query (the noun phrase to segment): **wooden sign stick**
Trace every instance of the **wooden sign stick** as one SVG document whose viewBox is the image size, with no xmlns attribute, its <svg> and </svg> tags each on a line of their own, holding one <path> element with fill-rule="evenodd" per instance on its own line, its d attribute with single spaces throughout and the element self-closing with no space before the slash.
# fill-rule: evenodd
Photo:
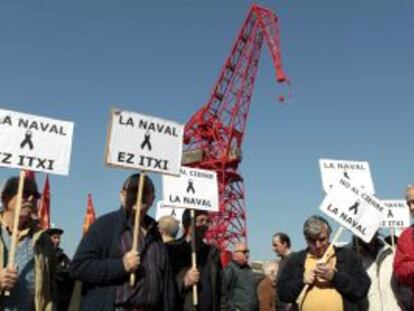
<svg viewBox="0 0 414 311">
<path fill-rule="evenodd" d="M 134 251 L 138 251 L 138 245 L 140 229 L 141 214 L 143 190 L 145 177 L 145 173 L 143 170 L 140 174 L 137 196 L 134 226 L 133 235 L 132 250 Z M 135 284 L 136 280 L 136 275 L 133 271 L 130 275 L 130 285 L 132 288 Z"/>
<path fill-rule="evenodd" d="M 19 225 L 20 212 L 21 212 L 22 199 L 25 177 L 25 173 L 22 169 L 20 172 L 18 188 L 17 197 L 16 207 L 14 213 L 13 229 L 12 233 L 12 237 L 9 256 L 8 259 L 8 268 L 13 268 L 14 266 L 14 262 L 17 245 L 17 237 Z M 7 290 L 4 294 L 8 296 L 10 294 Z"/>
<path fill-rule="evenodd" d="M 395 230 L 394 228 L 390 228 L 391 242 L 392 245 L 391 245 L 394 250 L 395 248 Z"/>
<path fill-rule="evenodd" d="M 191 227 L 192 233 L 191 242 L 192 254 L 191 252 L 192 260 L 192 269 L 196 269 L 197 265 L 196 260 L 196 250 L 195 231 L 195 213 L 193 209 L 191 209 Z M 193 305 L 196 306 L 198 305 L 198 295 L 197 284 L 194 284 L 192 288 L 193 288 Z"/>
<path fill-rule="evenodd" d="M 321 258 L 318 262 L 322 263 L 326 263 L 328 255 L 331 251 L 334 245 L 337 241 L 342 233 L 342 232 L 344 228 L 343 226 L 340 226 L 336 232 L 334 237 L 329 246 Z M 300 306 L 307 293 L 308 289 L 309 291 L 310 284 L 305 284 L 305 285 L 301 292 L 296 300 L 297 304 Z"/>
</svg>

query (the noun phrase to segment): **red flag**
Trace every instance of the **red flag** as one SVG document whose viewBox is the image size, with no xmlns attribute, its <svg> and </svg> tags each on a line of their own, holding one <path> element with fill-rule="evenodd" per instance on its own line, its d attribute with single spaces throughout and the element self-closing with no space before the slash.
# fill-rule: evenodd
<svg viewBox="0 0 414 311">
<path fill-rule="evenodd" d="M 86 213 L 84 218 L 83 229 L 83 234 L 85 234 L 89 228 L 91 224 L 95 221 L 96 217 L 93 203 L 92 198 L 92 196 L 89 192 L 88 197 L 87 208 Z"/>
<path fill-rule="evenodd" d="M 39 223 L 41 228 L 45 229 L 49 229 L 50 227 L 50 187 L 48 174 L 46 174 L 46 177 L 42 195 L 41 197 L 39 209 Z"/>
</svg>

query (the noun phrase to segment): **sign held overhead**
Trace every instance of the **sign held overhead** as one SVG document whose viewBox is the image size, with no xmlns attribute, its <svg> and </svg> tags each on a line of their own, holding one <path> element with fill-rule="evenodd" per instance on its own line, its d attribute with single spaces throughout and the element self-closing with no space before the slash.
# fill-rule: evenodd
<svg viewBox="0 0 414 311">
<path fill-rule="evenodd" d="M 183 166 L 181 168 L 179 177 L 163 176 L 163 203 L 165 206 L 187 208 L 217 212 L 219 209 L 218 186 L 216 172 L 208 170 L 197 169 Z"/>
<path fill-rule="evenodd" d="M 73 122 L 59 120 L 23 113 L 8 110 L 0 109 L 0 166 L 37 171 L 55 174 L 66 175 L 69 173 L 71 149 L 74 124 Z"/>
<path fill-rule="evenodd" d="M 388 209 L 384 206 L 380 200 L 365 191 L 365 190 L 354 185 L 348 180 L 342 177 L 337 184 L 333 186 L 331 190 L 326 196 L 319 208 L 323 212 L 366 242 L 370 242 L 375 233 L 378 229 L 385 216 Z"/>
<path fill-rule="evenodd" d="M 370 170 L 369 164 L 368 162 L 356 161 L 334 160 L 328 159 L 320 159 L 319 162 L 321 173 L 323 188 L 326 194 L 331 190 L 332 186 L 337 183 L 339 178 L 344 178 L 348 180 L 353 184 L 363 189 L 370 194 L 375 194 L 375 192 Z"/>
<path fill-rule="evenodd" d="M 156 172 L 164 174 L 179 175 L 181 163 L 183 134 L 184 126 L 175 122 L 131 112 L 117 110 L 113 110 L 111 114 L 106 146 L 106 150 L 105 163 L 111 165 L 127 168 L 133 168 Z"/>
</svg>

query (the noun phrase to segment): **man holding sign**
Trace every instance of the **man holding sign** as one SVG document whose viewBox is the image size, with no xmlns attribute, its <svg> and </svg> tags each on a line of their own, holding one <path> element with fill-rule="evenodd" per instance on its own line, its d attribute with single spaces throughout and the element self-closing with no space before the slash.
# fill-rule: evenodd
<svg viewBox="0 0 414 311">
<path fill-rule="evenodd" d="M 311 310 L 326 311 L 347 310 L 358 310 L 358 301 L 366 297 L 370 284 L 369 278 L 353 251 L 345 248 L 330 247 L 330 239 L 331 229 L 329 223 L 323 218 L 319 216 L 312 216 L 306 220 L 303 230 L 306 241 L 308 246 L 305 250 L 292 254 L 281 273 L 278 284 L 278 294 L 281 300 L 287 303 L 299 302 L 299 309 L 304 311 Z M 307 283 L 309 287 L 301 301 L 296 301 Z M 321 261 L 321 259 L 328 250 L 327 260 Z"/>
<path fill-rule="evenodd" d="M 48 234 L 37 226 L 31 216 L 36 208 L 37 200 L 40 196 L 37 190 L 37 185 L 33 179 L 24 180 L 20 215 L 15 215 L 17 204 L 17 196 L 19 184 L 19 177 L 11 177 L 4 185 L 1 195 L 3 207 L 0 217 L 1 226 L 0 249 L 0 292 L 0 310 L 34 310 L 38 311 L 53 310 L 54 306 L 53 298 L 55 293 L 55 254 L 54 247 Z M 19 217 L 18 236 L 14 259 L 14 264 L 10 265 L 5 260 L 11 251 L 12 237 L 12 230 L 15 217 Z"/>
<path fill-rule="evenodd" d="M 120 193 L 121 203 L 121 209 L 102 216 L 93 223 L 81 241 L 70 267 L 70 271 L 73 277 L 83 282 L 83 288 L 81 310 L 101 310 L 105 311 L 120 310 L 174 310 L 175 304 L 175 296 L 174 285 L 167 251 L 161 240 L 156 223 L 152 218 L 146 215 L 154 200 L 154 186 L 149 176 L 144 176 L 143 189 L 139 189 L 140 174 L 132 174 L 124 183 Z M 139 226 L 140 234 L 138 244 L 138 252 L 131 249 L 137 196 L 138 190 L 142 190 L 141 219 Z M 129 282 L 130 273 L 135 273 L 136 281 L 132 287 Z"/>
<path fill-rule="evenodd" d="M 223 275 L 223 271 L 220 259 L 220 252 L 215 246 L 206 244 L 203 240 L 207 231 L 209 228 L 210 220 L 208 212 L 204 210 L 195 210 L 195 241 L 197 261 L 197 268 L 192 268 L 191 255 L 192 249 L 191 244 L 192 234 L 190 210 L 186 209 L 183 214 L 182 222 L 184 233 L 183 237 L 177 240 L 175 244 L 171 245 L 174 263 L 174 267 L 180 299 L 179 304 L 177 309 L 185 311 L 199 310 L 212 311 L 227 310 L 227 299 Z M 193 285 L 197 285 L 199 301 L 197 306 L 193 306 L 193 300 L 192 289 Z"/>
</svg>

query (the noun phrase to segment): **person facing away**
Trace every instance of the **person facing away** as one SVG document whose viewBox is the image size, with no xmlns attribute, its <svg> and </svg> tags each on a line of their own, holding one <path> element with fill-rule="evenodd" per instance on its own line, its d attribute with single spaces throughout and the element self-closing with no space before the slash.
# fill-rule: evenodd
<svg viewBox="0 0 414 311">
<path fill-rule="evenodd" d="M 231 261 L 225 269 L 224 272 L 226 287 L 228 295 L 229 306 L 229 310 L 252 311 L 258 309 L 256 281 L 252 268 L 249 265 L 249 250 L 246 244 L 241 242 L 237 242 L 234 247 Z"/>
<path fill-rule="evenodd" d="M 408 228 L 404 230 L 398 239 L 397 247 L 393 265 L 396 278 L 405 285 L 411 288 L 411 304 L 414 308 L 414 229 L 413 225 Z M 406 203 L 408 207 L 412 217 L 414 216 L 414 185 L 410 185 L 406 187 L 405 195 Z"/>
<path fill-rule="evenodd" d="M 356 236 L 353 236 L 351 246 L 362 262 L 363 266 L 371 280 L 371 285 L 368 294 L 367 299 L 361 303 L 361 310 L 385 311 L 392 310 L 405 310 L 403 303 L 403 296 L 406 295 L 406 290 L 399 283 L 393 274 L 393 264 L 394 252 L 393 248 L 382 240 L 377 232 L 368 244 Z"/>
<path fill-rule="evenodd" d="M 276 277 L 277 281 L 288 258 L 293 252 L 291 248 L 291 241 L 289 236 L 285 233 L 281 232 L 278 232 L 273 235 L 272 240 L 272 247 L 276 255 L 280 258 L 279 265 L 278 274 Z M 288 311 L 294 309 L 291 304 L 287 304 L 281 301 L 279 297 L 276 296 L 276 306 L 278 311 Z"/>
<path fill-rule="evenodd" d="M 175 292 L 171 269 L 167 250 L 163 244 L 155 222 L 147 213 L 153 203 L 155 188 L 150 178 L 145 175 L 142 199 L 141 212 L 141 220 L 139 226 L 140 233 L 138 243 L 138 251 L 132 250 L 133 231 L 140 174 L 133 174 L 127 178 L 123 184 L 120 192 L 121 208 L 98 218 L 90 227 L 81 240 L 70 266 L 69 271 L 73 278 L 83 282 L 81 302 L 81 310 L 120 310 L 173 310 L 175 306 Z M 132 272 L 136 277 L 135 285 L 131 286 L 129 282 Z"/>
<path fill-rule="evenodd" d="M 54 310 L 55 280 L 56 265 L 55 260 L 55 251 L 48 234 L 39 227 L 32 217 L 37 208 L 36 206 L 39 195 L 36 182 L 32 179 L 25 179 L 23 189 L 20 214 L 16 216 L 17 200 L 17 194 L 19 182 L 19 177 L 11 177 L 6 182 L 1 193 L 1 199 L 3 208 L 0 214 L 1 231 L 0 236 L 0 310 L 28 310 L 45 311 Z M 15 216 L 19 218 L 19 223 L 15 256 L 13 265 L 7 264 L 12 241 L 13 220 Z"/>
<path fill-rule="evenodd" d="M 278 272 L 279 266 L 278 262 L 273 261 L 271 262 L 267 262 L 263 264 L 263 271 L 264 275 L 263 279 L 259 283 L 257 288 L 257 292 L 259 307 L 259 311 L 276 311 L 276 293 L 277 279 L 276 279 Z"/>
<path fill-rule="evenodd" d="M 164 243 L 172 243 L 175 239 L 178 233 L 179 229 L 179 222 L 173 216 L 169 215 L 166 215 L 161 217 L 158 221 L 158 229 L 161 235 L 162 239 Z"/>
<path fill-rule="evenodd" d="M 287 261 L 278 281 L 278 295 L 282 301 L 289 303 L 293 303 L 297 302 L 300 310 L 309 311 L 309 310 L 328 311 L 345 310 L 349 311 L 358 310 L 358 305 L 361 299 L 366 298 L 370 285 L 370 280 L 360 261 L 354 252 L 347 248 L 342 248 L 330 247 L 330 239 L 331 229 L 329 223 L 323 218 L 319 216 L 311 216 L 304 223 L 303 231 L 307 245 L 306 249 L 293 254 Z M 327 251 L 326 261 L 320 260 Z M 305 288 L 305 294 L 302 299 L 301 293 Z"/>
<path fill-rule="evenodd" d="M 68 309 L 72 295 L 74 285 L 74 281 L 72 279 L 69 274 L 69 268 L 70 260 L 68 256 L 64 253 L 63 249 L 59 247 L 61 242 L 62 236 L 65 230 L 58 228 L 51 228 L 46 230 L 49 235 L 52 242 L 55 248 L 56 256 L 56 265 L 57 263 L 56 272 L 56 307 L 57 311 L 63 311 Z"/>
<path fill-rule="evenodd" d="M 210 218 L 207 211 L 195 210 L 195 228 L 194 233 L 195 237 L 196 261 L 197 265 L 196 268 L 192 268 L 191 254 L 192 250 L 192 234 L 190 210 L 186 209 L 182 216 L 183 236 L 174 243 L 168 245 L 173 258 L 174 273 L 178 290 L 179 302 L 177 305 L 177 310 L 195 310 L 210 311 L 227 310 L 227 298 L 223 276 L 223 271 L 220 259 L 220 253 L 217 248 L 204 242 L 205 235 L 210 225 Z M 197 285 L 198 301 L 197 307 L 193 307 L 193 285 Z"/>
</svg>

